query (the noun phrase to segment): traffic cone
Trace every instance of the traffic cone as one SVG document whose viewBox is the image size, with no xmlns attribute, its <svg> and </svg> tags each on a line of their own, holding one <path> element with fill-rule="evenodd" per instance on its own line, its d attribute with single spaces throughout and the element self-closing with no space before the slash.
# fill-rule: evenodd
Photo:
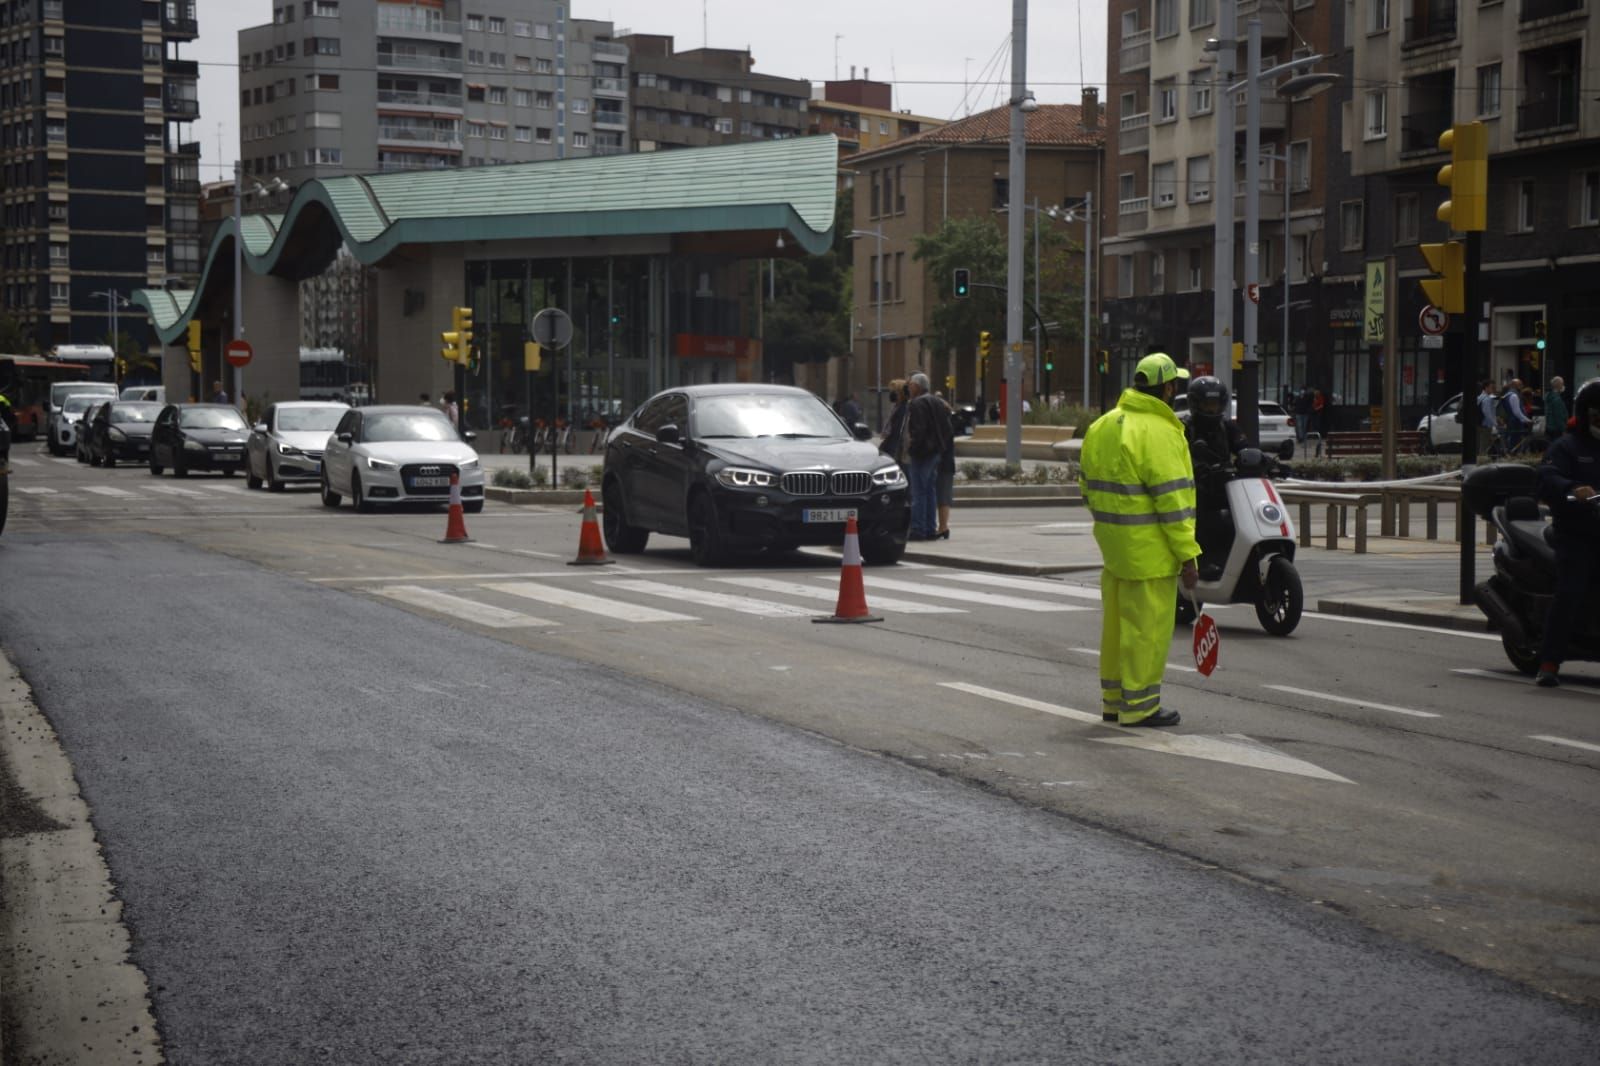
<svg viewBox="0 0 1600 1066">
<path fill-rule="evenodd" d="M 818 623 L 862 623 L 883 621 L 883 617 L 871 615 L 865 599 L 862 563 L 856 519 L 852 517 L 847 519 L 844 541 L 840 588 L 834 616 L 828 617 L 814 617 L 812 621 Z"/>
<path fill-rule="evenodd" d="M 595 503 L 591 491 L 586 488 L 584 496 L 583 516 L 577 557 L 570 561 L 568 565 L 602 565 L 611 564 L 616 561 L 607 555 L 604 549 L 598 523 L 595 516 Z"/>
<path fill-rule="evenodd" d="M 452 473 L 450 477 L 450 488 L 446 536 L 439 543 L 462 543 L 471 540 L 466 531 L 458 474 Z"/>
</svg>

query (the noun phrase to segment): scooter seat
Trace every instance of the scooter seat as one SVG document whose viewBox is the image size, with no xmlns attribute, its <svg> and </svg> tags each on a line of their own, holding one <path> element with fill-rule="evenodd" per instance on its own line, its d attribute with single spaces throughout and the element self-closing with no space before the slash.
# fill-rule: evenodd
<svg viewBox="0 0 1600 1066">
<path fill-rule="evenodd" d="M 1530 557 L 1538 564 L 1554 568 L 1556 564 L 1556 557 L 1552 539 L 1554 526 L 1541 520 L 1515 520 L 1507 523 L 1514 544 L 1518 551 Z"/>
</svg>

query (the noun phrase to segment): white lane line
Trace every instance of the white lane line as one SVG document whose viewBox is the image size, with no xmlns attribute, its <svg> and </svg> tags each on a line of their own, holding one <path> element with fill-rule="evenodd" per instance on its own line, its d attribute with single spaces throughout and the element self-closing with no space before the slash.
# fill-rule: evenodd
<svg viewBox="0 0 1600 1066">
<path fill-rule="evenodd" d="M 1302 618 L 1328 622 L 1345 623 L 1380 628 L 1387 628 L 1430 633 L 1440 635 L 1499 642 L 1501 638 L 1497 634 L 1475 632 L 1450 628 L 1436 627 L 1344 615 L 1305 611 Z"/>
<path fill-rule="evenodd" d="M 398 585 L 374 589 L 375 594 L 440 613 L 450 617 L 494 628 L 505 628 L 551 626 L 557 623 L 518 612 L 478 602 L 439 591 L 415 586 Z"/>
<path fill-rule="evenodd" d="M 591 568 L 511 572 L 476 572 L 386 575 L 380 576 L 357 576 L 315 577 L 308 579 L 316 583 L 403 583 L 446 580 L 458 583 L 479 583 L 490 580 L 536 579 L 540 580 L 575 579 L 587 580 L 598 576 Z M 641 575 L 654 577 L 666 574 L 705 574 L 699 569 L 679 571 L 656 571 L 618 566 L 606 568 L 606 577 Z M 372 548 L 409 549 L 415 545 L 401 542 L 391 543 L 377 543 L 365 545 Z"/>
<path fill-rule="evenodd" d="M 1187 673 L 1198 673 L 1197 668 L 1183 664 L 1168 662 L 1166 669 Z M 1072 646 L 1067 650 L 1096 657 L 1100 654 L 1098 649 L 1082 646 Z"/>
<path fill-rule="evenodd" d="M 465 545 L 470 548 L 515 554 L 541 558 L 558 559 L 566 557 L 555 553 L 537 551 L 530 549 L 508 548 L 474 541 L 470 541 Z"/>
<path fill-rule="evenodd" d="M 90 493 L 119 498 L 138 498 L 140 494 L 110 486 L 84 486 L 83 491 Z"/>
<path fill-rule="evenodd" d="M 1553 744 L 1571 747 L 1587 751 L 1600 753 L 1600 745 L 1547 735 L 1530 735 L 1529 738 Z"/>
<path fill-rule="evenodd" d="M 1100 725 L 1115 725 L 1103 722 L 1099 713 L 1086 712 L 1063 706 L 964 682 L 942 682 L 939 686 L 985 698 L 1089 724 Z"/>
<path fill-rule="evenodd" d="M 1050 580 L 977 572 L 941 574 L 951 580 L 1000 588 L 1016 589 L 1091 600 L 1097 602 L 1101 600 L 1100 589 Z"/>
<path fill-rule="evenodd" d="M 1036 529 L 1053 529 L 1062 528 L 1089 529 L 1093 527 L 1093 521 L 1068 521 L 1066 522 L 1045 523 L 1032 526 Z"/>
<path fill-rule="evenodd" d="M 1451 672 L 1459 675 L 1489 680 L 1493 680 L 1525 687 L 1530 685 L 1531 681 L 1522 675 L 1505 673 L 1476 668 L 1455 668 Z M 1560 691 L 1600 698 L 1600 690 L 1581 686 L 1562 686 Z"/>
<path fill-rule="evenodd" d="M 157 484 L 147 486 L 151 491 L 171 495 L 186 497 L 198 497 L 206 495 L 196 490 L 175 485 Z"/>
<path fill-rule="evenodd" d="M 756 577 L 724 577 L 712 579 L 719 582 L 771 592 L 831 603 L 837 601 L 837 591 L 809 586 L 796 582 Z M 920 603 L 913 601 L 874 595 L 870 601 L 868 607 L 911 614 L 915 613 L 930 614 L 967 613 L 962 608 Z"/>
<path fill-rule="evenodd" d="M 19 485 L 15 487 L 18 492 L 31 495 L 54 495 L 59 494 L 57 489 L 47 487 L 29 486 L 23 486 Z"/>
<path fill-rule="evenodd" d="M 1359 707 L 1374 709 L 1419 718 L 1439 718 L 1439 714 L 1391 705 L 1368 700 L 1336 696 L 1321 692 L 1283 685 L 1265 684 L 1264 688 L 1305 697 Z"/>
<path fill-rule="evenodd" d="M 514 583 L 484 583 L 480 587 L 499 592 L 626 622 L 699 621 L 695 617 L 590 595 L 572 590 L 527 582 Z"/>
<path fill-rule="evenodd" d="M 870 576 L 865 578 L 865 586 L 869 593 L 874 589 L 884 589 L 946 599 L 956 599 L 968 604 L 978 603 L 1033 612 L 1069 612 L 1087 610 L 1091 608 L 1062 604 L 1048 603 L 997 594 L 936 586 L 931 582 L 911 582 Z"/>
<path fill-rule="evenodd" d="M 220 481 L 213 481 L 197 482 L 198 486 L 206 490 L 225 493 L 239 494 L 251 491 L 243 484 L 235 482 L 231 479 Z"/>
<path fill-rule="evenodd" d="M 40 464 L 35 460 L 18 458 L 13 458 L 9 461 L 12 466 L 19 467 L 32 467 Z"/>
<path fill-rule="evenodd" d="M 811 617 L 816 611 L 803 607 L 744 596 L 732 595 L 644 580 L 622 579 L 595 581 L 597 586 L 624 590 L 677 600 L 698 605 L 721 608 L 764 617 Z"/>
</svg>

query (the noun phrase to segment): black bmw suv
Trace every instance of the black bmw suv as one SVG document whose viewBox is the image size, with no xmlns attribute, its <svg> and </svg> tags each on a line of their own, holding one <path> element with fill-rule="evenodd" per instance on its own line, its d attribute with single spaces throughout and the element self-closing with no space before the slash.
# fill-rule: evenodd
<svg viewBox="0 0 1600 1066">
<path fill-rule="evenodd" d="M 651 532 L 688 537 L 697 564 L 716 566 L 734 552 L 763 548 L 785 550 L 804 545 L 842 544 L 847 517 L 856 517 L 863 560 L 869 564 L 893 564 L 903 555 L 909 526 L 909 485 L 898 463 L 876 451 L 866 425 L 848 426 L 818 397 L 800 388 L 755 384 L 681 386 L 655 395 L 610 434 L 605 451 L 603 490 L 605 539 L 612 553 L 630 554 L 642 551 Z"/>
</svg>

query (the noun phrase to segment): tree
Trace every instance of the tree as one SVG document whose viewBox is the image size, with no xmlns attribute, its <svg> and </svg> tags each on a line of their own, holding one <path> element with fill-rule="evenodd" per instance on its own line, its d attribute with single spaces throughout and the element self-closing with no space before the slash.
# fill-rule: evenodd
<svg viewBox="0 0 1600 1066">
<path fill-rule="evenodd" d="M 768 372 L 780 377 L 788 377 L 795 363 L 823 362 L 850 350 L 850 275 L 848 267 L 847 222 L 852 216 L 851 193 L 842 194 L 834 217 L 847 221 L 835 227 L 835 243 L 827 252 L 797 260 L 787 259 L 775 260 L 774 300 L 766 306 L 764 322 L 764 357 Z"/>
<path fill-rule="evenodd" d="M 24 355 L 36 354 L 38 350 L 32 328 L 25 324 L 24 320 L 8 312 L 0 312 L 0 353 Z"/>
</svg>

